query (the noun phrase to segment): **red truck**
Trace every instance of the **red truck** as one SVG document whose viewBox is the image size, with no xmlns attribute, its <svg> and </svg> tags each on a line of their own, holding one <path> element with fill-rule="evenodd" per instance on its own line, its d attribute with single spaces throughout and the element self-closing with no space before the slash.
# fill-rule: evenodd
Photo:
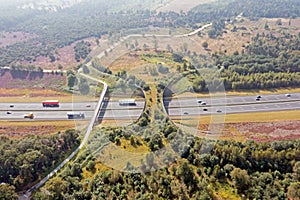
<svg viewBox="0 0 300 200">
<path fill-rule="evenodd" d="M 42 102 L 43 107 L 59 107 L 59 101 L 57 100 L 47 100 Z"/>
</svg>

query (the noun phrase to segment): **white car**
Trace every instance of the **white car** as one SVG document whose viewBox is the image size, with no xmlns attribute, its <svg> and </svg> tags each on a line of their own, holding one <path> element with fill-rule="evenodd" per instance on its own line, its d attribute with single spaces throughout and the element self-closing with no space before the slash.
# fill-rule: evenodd
<svg viewBox="0 0 300 200">
<path fill-rule="evenodd" d="M 288 93 L 284 95 L 287 97 L 291 97 L 291 94 Z"/>
</svg>

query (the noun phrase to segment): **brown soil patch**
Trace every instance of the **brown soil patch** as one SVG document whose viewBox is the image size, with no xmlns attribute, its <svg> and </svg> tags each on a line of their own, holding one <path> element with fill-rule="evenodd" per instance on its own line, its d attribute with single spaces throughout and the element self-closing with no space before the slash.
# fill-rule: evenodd
<svg viewBox="0 0 300 200">
<path fill-rule="evenodd" d="M 281 140 L 291 140 L 300 138 L 300 120 L 286 120 L 288 121 L 270 122 L 253 122 L 231 123 L 226 123 L 223 130 L 221 136 L 220 134 L 219 139 L 225 139 L 241 141 L 249 140 L 253 140 L 259 142 L 265 142 Z M 199 130 L 203 131 L 204 134 L 208 129 L 208 125 L 206 124 L 199 125 Z M 210 133 L 205 136 L 210 136 Z"/>
<path fill-rule="evenodd" d="M 57 89 L 55 90 L 62 89 L 66 84 L 66 76 L 64 75 L 59 74 L 45 73 L 41 74 L 34 72 L 29 72 L 26 74 L 22 72 L 23 73 L 14 73 L 8 70 L 1 70 L 0 73 L 0 88 L 26 88 L 47 89 Z"/>
<path fill-rule="evenodd" d="M 63 121 L 55 122 L 57 121 L 41 122 L 10 122 L 0 121 L 0 135 L 5 135 L 14 138 L 19 138 L 23 137 L 27 135 L 45 135 L 54 134 L 58 132 L 59 131 L 63 131 L 70 128 L 75 128 L 75 124 L 74 121 Z"/>
<path fill-rule="evenodd" d="M 35 61 L 23 61 L 22 64 L 32 64 L 43 69 L 52 70 L 57 70 L 59 65 L 63 66 L 63 70 L 68 70 L 73 68 L 80 64 L 80 62 L 75 61 L 75 56 L 74 47 L 78 42 L 82 41 L 82 40 L 72 43 L 71 45 L 60 48 L 59 48 L 55 51 L 53 53 L 57 61 L 51 62 L 49 57 L 40 56 L 35 58 Z M 96 38 L 91 37 L 93 38 L 88 38 L 83 40 L 91 43 L 91 48 L 92 50 L 96 48 L 97 44 L 96 43 Z"/>
<path fill-rule="evenodd" d="M 117 71 L 124 70 L 128 72 L 126 73 L 130 72 L 128 73 L 135 71 L 138 66 L 142 66 L 148 63 L 140 59 L 141 52 L 133 52 L 128 54 L 127 54 L 121 57 L 112 63 L 109 68 L 114 73 L 119 72 Z"/>
<path fill-rule="evenodd" d="M 30 73 L 26 76 L 18 77 L 14 77 L 9 70 L 4 70 L 6 71 L 1 71 L 0 76 L 0 102 L 39 102 L 47 98 L 53 98 L 61 100 L 59 101 L 63 101 L 72 102 L 72 94 L 66 93 L 62 91 L 66 84 L 66 77 L 64 74 L 63 76 L 49 73 L 45 73 L 41 76 L 42 75 L 34 76 L 30 76 Z"/>
</svg>

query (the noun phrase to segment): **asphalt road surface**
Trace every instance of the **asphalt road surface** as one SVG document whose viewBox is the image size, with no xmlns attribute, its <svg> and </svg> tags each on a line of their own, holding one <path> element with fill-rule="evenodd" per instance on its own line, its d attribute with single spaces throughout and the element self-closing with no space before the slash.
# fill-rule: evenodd
<svg viewBox="0 0 300 200">
<path fill-rule="evenodd" d="M 225 98 L 195 98 L 197 97 L 191 98 L 175 98 L 171 101 L 169 106 L 170 108 L 175 107 L 173 108 L 180 107 L 190 107 L 201 106 L 201 103 L 198 103 L 199 100 L 206 103 L 208 105 L 229 105 L 236 104 L 234 105 L 249 104 L 267 103 L 286 102 L 291 102 L 299 100 L 300 102 L 300 93 L 292 93 L 289 98 L 285 95 L 287 94 L 280 94 L 264 95 L 260 95 L 261 96 L 260 100 L 258 102 L 256 99 L 259 95 L 253 96 L 228 96 Z"/>
<path fill-rule="evenodd" d="M 170 116 L 196 115 L 201 115 L 222 114 L 230 114 L 239 113 L 260 112 L 269 112 L 273 111 L 294 110 L 299 110 L 300 108 L 300 102 L 296 101 L 295 102 L 283 103 L 261 103 L 253 105 L 253 104 L 238 105 L 216 106 L 206 105 L 208 106 L 194 107 L 193 107 L 170 108 L 168 111 Z"/>
<path fill-rule="evenodd" d="M 75 103 L 69 102 L 71 103 L 61 103 L 60 102 L 59 107 L 44 107 L 43 108 L 42 103 L 0 103 L 0 111 L 57 111 L 61 110 L 76 111 L 83 111 L 87 110 L 90 111 L 94 111 L 97 102 L 73 102 Z M 110 101 L 108 104 L 107 109 L 129 109 L 127 108 L 134 109 L 143 109 L 144 105 L 144 101 L 137 101 L 135 106 L 120 106 L 118 102 L 116 101 Z"/>
<path fill-rule="evenodd" d="M 300 110 L 300 93 L 292 93 L 289 97 L 285 94 L 263 95 L 257 101 L 257 96 L 241 96 L 235 97 L 231 96 L 224 98 L 213 99 L 211 98 L 176 98 L 171 101 L 167 110 L 170 116 L 193 115 L 200 115 L 219 114 L 223 113 L 224 114 L 238 113 L 259 112 L 281 111 L 286 110 Z M 205 105 L 202 103 L 205 102 Z"/>
<path fill-rule="evenodd" d="M 256 112 L 281 111 L 286 110 L 300 110 L 300 93 L 292 93 L 290 97 L 287 97 L 286 94 L 262 95 L 261 96 L 260 100 L 256 100 L 257 96 L 229 96 L 225 98 L 175 98 L 170 102 L 167 110 L 170 116 L 200 115 L 221 114 Z M 43 108 L 41 104 L 42 103 L 0 103 L 0 120 L 20 120 L 24 118 L 24 115 L 33 112 L 34 116 L 34 120 L 67 120 L 67 112 L 75 111 L 78 112 L 84 112 L 86 121 L 87 120 L 91 119 L 95 108 L 96 102 L 84 102 L 80 103 L 60 103 L 60 108 Z M 140 101 L 137 102 L 136 106 L 120 106 L 117 101 L 110 101 L 107 105 L 105 111 L 100 112 L 100 118 L 107 119 L 137 119 L 141 114 L 144 106 L 144 102 Z M 206 105 L 201 105 L 204 101 Z M 201 103 L 197 102 L 201 99 Z M 10 107 L 11 104 L 15 106 Z M 23 119 L 26 120 L 32 120 L 30 119 Z"/>
<path fill-rule="evenodd" d="M 135 119 L 139 116 L 140 116 L 143 110 L 141 109 L 133 109 L 129 107 L 127 107 L 128 109 L 124 108 L 119 110 L 109 110 L 111 109 L 106 110 L 104 114 L 105 115 L 100 118 L 109 119 Z M 33 120 L 67 120 L 68 119 L 67 114 L 67 112 L 72 112 L 72 110 L 68 111 L 62 111 L 57 109 L 55 110 L 51 110 L 47 109 L 49 110 L 39 111 L 35 111 L 33 112 L 34 118 Z M 31 120 L 33 119 L 24 119 L 24 115 L 28 114 L 30 112 L 23 111 L 1 111 L 0 114 L 0 120 L 18 120 L 22 119 L 27 120 Z M 93 115 L 94 111 L 90 110 L 82 110 L 77 112 L 83 112 L 86 120 L 90 120 Z M 6 113 L 10 112 L 10 114 Z"/>
<path fill-rule="evenodd" d="M 22 119 L 27 120 L 32 120 L 30 119 L 24 119 L 24 115 L 26 115 L 31 112 L 34 114 L 34 120 L 68 120 L 67 112 L 81 112 L 85 114 L 85 119 L 90 120 L 93 115 L 96 104 L 96 102 L 83 102 L 81 103 L 60 103 L 60 107 L 43 107 L 41 103 L 0 103 L 0 120 L 18 120 Z M 105 115 L 100 115 L 101 118 L 110 119 L 135 119 L 140 116 L 143 110 L 144 106 L 144 102 L 141 101 L 137 101 L 135 106 L 120 106 L 117 101 L 113 101 L 108 103 L 105 112 L 101 112 Z"/>
</svg>

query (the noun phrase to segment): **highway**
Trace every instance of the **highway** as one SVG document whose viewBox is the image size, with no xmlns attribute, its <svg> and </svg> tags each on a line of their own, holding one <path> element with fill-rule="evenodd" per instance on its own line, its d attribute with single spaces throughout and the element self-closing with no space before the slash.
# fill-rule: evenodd
<svg viewBox="0 0 300 200">
<path fill-rule="evenodd" d="M 217 114 L 230 114 L 239 113 L 260 112 L 282 111 L 287 110 L 299 110 L 300 108 L 300 101 L 292 101 L 292 102 L 285 103 L 287 102 L 265 103 L 250 104 L 238 105 L 234 105 L 234 104 L 223 106 L 225 105 L 211 105 L 207 104 L 207 106 L 189 107 L 172 108 L 168 109 L 169 115 L 172 116 L 195 115 L 194 116 Z M 206 110 L 204 112 L 204 109 L 208 109 Z"/>
<path fill-rule="evenodd" d="M 300 93 L 294 93 L 289 95 L 291 96 L 289 97 L 288 97 L 284 94 L 276 94 L 264 95 L 260 95 L 261 97 L 259 101 L 255 100 L 258 95 L 252 96 L 228 96 L 225 98 L 195 98 L 197 97 L 189 98 L 173 98 L 169 106 L 174 108 L 179 107 L 193 107 L 201 105 L 202 104 L 197 102 L 200 100 L 203 102 L 207 103 L 207 105 L 232 105 L 251 104 L 268 103 L 289 102 L 300 100 Z"/>
<path fill-rule="evenodd" d="M 72 111 L 70 110 L 77 111 L 86 111 L 84 110 L 90 111 L 94 111 L 95 108 L 97 104 L 97 102 L 77 102 L 61 103 L 60 102 L 59 107 L 43 107 L 41 103 L 29 103 L 23 102 L 25 103 L 0 103 L 0 111 L 52 111 L 65 110 Z M 127 109 L 127 106 L 120 106 L 118 102 L 119 101 L 109 101 L 107 109 L 117 109 L 119 110 L 123 109 Z M 144 105 L 144 101 L 136 101 L 136 106 L 131 106 L 128 108 L 137 109 L 143 109 Z"/>
<path fill-rule="evenodd" d="M 294 93 L 289 97 L 283 94 L 259 95 L 262 97 L 257 100 L 257 96 L 229 96 L 225 98 L 175 98 L 170 101 L 168 106 L 166 109 L 170 116 L 198 115 L 225 114 L 243 113 L 256 112 L 269 112 L 273 111 L 294 110 L 300 110 L 300 93 Z M 202 105 L 204 101 L 206 105 Z M 200 101 L 201 103 L 197 102 Z"/>
<path fill-rule="evenodd" d="M 0 120 L 32 120 L 30 119 L 24 119 L 24 115 L 28 114 L 29 112 L 33 112 L 34 116 L 34 120 L 67 120 L 67 112 L 81 112 L 85 114 L 85 119 L 89 120 L 92 118 L 97 102 L 83 102 L 81 103 L 78 102 L 74 103 L 60 103 L 60 107 L 43 107 L 41 103 L 0 103 Z M 136 106 L 120 106 L 117 100 L 108 102 L 106 110 L 101 118 L 108 119 L 117 119 L 130 118 L 131 116 L 135 118 L 141 114 L 143 110 L 145 102 L 143 101 L 136 101 Z"/>
<path fill-rule="evenodd" d="M 260 101 L 255 100 L 257 96 L 229 96 L 225 98 L 175 98 L 170 101 L 169 105 L 166 109 L 170 116 L 198 115 L 223 114 L 255 112 L 263 112 L 289 110 L 300 110 L 300 93 L 293 93 L 289 98 L 284 94 L 261 95 Z M 84 112 L 86 120 L 90 120 L 94 113 L 96 102 L 83 102 L 81 103 L 61 103 L 59 108 L 43 108 L 41 103 L 0 103 L 0 120 L 32 120 L 23 118 L 24 114 L 28 114 L 30 111 L 34 113 L 34 120 L 67 120 L 67 112 L 75 111 L 78 112 Z M 120 106 L 118 101 L 109 101 L 105 110 L 101 112 L 100 118 L 107 119 L 129 119 L 133 120 L 138 118 L 142 113 L 144 105 L 144 101 L 137 101 L 135 106 Z M 207 105 L 201 105 L 204 101 Z M 199 99 L 202 103 L 198 103 Z M 14 105 L 14 107 L 10 107 L 10 105 Z"/>
</svg>

